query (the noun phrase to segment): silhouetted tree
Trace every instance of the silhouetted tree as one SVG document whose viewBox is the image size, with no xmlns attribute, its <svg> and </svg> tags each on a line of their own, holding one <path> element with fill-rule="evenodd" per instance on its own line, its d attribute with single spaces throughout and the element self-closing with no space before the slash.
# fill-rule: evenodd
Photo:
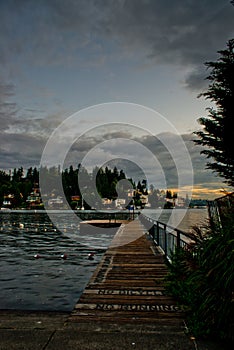
<svg viewBox="0 0 234 350">
<path fill-rule="evenodd" d="M 202 153 L 208 156 L 206 157 L 213 160 L 207 163 L 207 167 L 218 173 L 228 185 L 233 186 L 234 184 L 234 146 L 233 148 L 234 132 L 233 122 L 234 116 L 234 39 L 230 39 L 227 44 L 227 48 L 218 52 L 220 55 L 216 62 L 208 62 L 204 64 L 211 69 L 211 74 L 206 78 L 211 81 L 207 90 L 207 91 L 199 95 L 216 103 L 217 108 L 208 108 L 209 113 L 208 117 L 203 117 L 199 119 L 199 122 L 204 128 L 200 131 L 194 133 L 200 138 L 194 141 L 198 144 L 208 147 L 200 153 Z"/>
<path fill-rule="evenodd" d="M 168 199 L 172 199 L 172 192 L 169 190 L 167 190 L 166 193 L 166 198 Z"/>
</svg>

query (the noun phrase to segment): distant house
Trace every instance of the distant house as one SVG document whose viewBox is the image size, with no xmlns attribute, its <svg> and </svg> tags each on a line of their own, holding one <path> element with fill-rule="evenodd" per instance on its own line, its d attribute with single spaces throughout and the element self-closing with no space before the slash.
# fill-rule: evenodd
<svg viewBox="0 0 234 350">
<path fill-rule="evenodd" d="M 39 188 L 40 187 L 36 186 L 33 189 L 33 190 L 27 198 L 26 202 L 28 205 L 29 209 L 34 209 L 38 207 L 42 206 L 42 201 Z"/>
<path fill-rule="evenodd" d="M 14 199 L 14 195 L 12 194 L 8 194 L 10 195 L 5 195 L 3 201 L 2 207 L 5 208 L 9 208 L 9 210 L 12 206 Z"/>
<path fill-rule="evenodd" d="M 127 195 L 128 197 L 133 198 L 135 196 L 136 192 L 137 191 L 133 189 L 129 189 Z"/>
<path fill-rule="evenodd" d="M 71 201 L 78 201 L 82 198 L 81 197 L 77 195 L 73 195 L 72 197 L 71 195 Z"/>
<path fill-rule="evenodd" d="M 115 207 L 118 208 L 124 209 L 122 208 L 124 208 L 126 204 L 126 200 L 121 198 L 117 198 L 114 202 L 115 203 Z"/>
<path fill-rule="evenodd" d="M 62 206 L 64 202 L 62 198 L 63 197 L 57 196 L 56 198 L 52 198 L 48 200 L 48 206 L 52 208 L 61 208 L 61 206 Z"/>
<path fill-rule="evenodd" d="M 181 208 L 185 208 L 186 206 L 186 199 L 182 197 L 177 197 L 179 198 L 176 198 L 175 202 L 175 206 Z"/>
<path fill-rule="evenodd" d="M 145 195 L 141 194 L 140 197 L 141 203 L 144 205 L 148 204 L 148 195 Z"/>
<path fill-rule="evenodd" d="M 112 205 L 113 202 L 112 199 L 106 198 L 102 198 L 102 203 L 105 207 L 106 206 Z"/>
</svg>

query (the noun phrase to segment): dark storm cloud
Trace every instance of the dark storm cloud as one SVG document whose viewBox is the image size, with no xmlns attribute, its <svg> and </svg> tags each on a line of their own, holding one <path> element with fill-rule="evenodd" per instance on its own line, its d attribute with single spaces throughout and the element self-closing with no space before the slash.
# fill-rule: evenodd
<svg viewBox="0 0 234 350">
<path fill-rule="evenodd" d="M 165 133 L 157 136 L 161 139 L 157 141 L 157 137 L 151 136 L 147 136 L 138 140 L 144 144 L 154 154 L 159 161 L 166 176 L 168 186 L 176 186 L 178 180 L 176 175 L 177 173 L 176 165 L 178 162 L 178 160 L 172 157 L 166 146 L 171 144 L 176 149 L 181 149 L 181 142 L 178 138 L 178 136 L 172 133 Z M 211 188 L 215 185 L 217 187 L 221 182 L 216 175 L 211 173 L 211 171 L 206 168 L 207 158 L 199 153 L 202 151 L 202 146 L 196 145 L 193 141 L 195 136 L 191 134 L 183 134 L 182 137 L 185 146 L 191 159 L 193 170 L 194 185 L 199 185 L 206 184 L 207 188 L 209 188 L 209 183 Z M 150 167 L 152 167 L 152 158 L 148 160 L 147 168 L 150 173 Z M 183 170 L 183 174 L 184 176 L 188 175 L 189 169 L 185 167 Z M 164 145 L 160 140 L 164 140 Z"/>
<path fill-rule="evenodd" d="M 117 166 L 118 170 L 123 168 L 128 177 L 132 177 L 134 181 L 142 180 L 143 173 L 148 175 L 149 181 L 159 187 L 163 187 L 161 168 L 165 178 L 168 187 L 175 188 L 178 186 L 178 170 L 176 166 L 178 159 L 174 159 L 166 145 L 172 145 L 176 149 L 181 149 L 181 141 L 176 134 L 168 133 L 164 133 L 157 136 L 147 135 L 140 137 L 128 134 L 127 138 L 125 132 L 110 132 L 107 138 L 105 134 L 97 137 L 81 137 L 78 142 L 74 144 L 66 159 L 65 167 L 69 167 L 70 164 L 77 166 L 90 151 L 94 150 L 88 163 L 91 171 L 97 165 Z M 191 159 L 193 170 L 194 184 L 199 185 L 206 184 L 206 188 L 217 186 L 222 182 L 206 168 L 206 160 L 205 156 L 200 154 L 202 147 L 194 144 L 193 140 L 195 136 L 190 134 L 186 134 L 181 136 L 185 146 Z M 182 170 L 183 177 L 189 176 L 191 169 L 185 166 Z M 136 171 L 135 165 L 141 166 L 141 171 Z M 141 144 L 143 149 L 137 148 L 136 143 Z M 129 143 L 124 143 L 124 138 L 130 141 Z"/>
<path fill-rule="evenodd" d="M 214 58 L 217 51 L 225 46 L 225 42 L 233 36 L 234 32 L 233 24 L 234 16 L 234 9 L 229 0 L 208 0 L 204 1 L 180 0 L 162 0 L 158 1 L 152 0 L 103 0 L 99 1 L 71 0 L 29 1 L 23 0 L 19 1 L 10 0 L 0 3 L 0 44 L 3 49 L 1 58 L 2 62 L 14 61 L 16 56 L 20 60 L 28 61 L 32 64 L 73 64 L 79 62 L 104 62 L 109 52 L 105 45 L 112 43 L 112 49 L 115 55 L 138 54 L 152 61 L 152 64 L 159 63 L 177 64 L 192 69 L 186 80 L 187 87 L 200 89 L 201 82 L 197 77 L 204 77 L 203 62 Z M 84 47 L 86 51 L 84 58 L 83 53 Z"/>
<path fill-rule="evenodd" d="M 42 151 L 45 144 L 45 140 L 36 136 L 29 135 L 25 134 L 16 134 L 4 133 L 0 132 L 1 143 L 0 150 L 0 169 L 4 169 L 8 170 L 12 168 L 24 166 L 22 167 L 27 168 L 33 166 L 38 166 L 40 161 Z"/>
<path fill-rule="evenodd" d="M 140 54 L 143 49 L 145 53 L 153 62 L 174 64 L 191 67 L 191 71 L 186 80 L 187 87 L 194 88 L 200 88 L 201 82 L 198 81 L 197 76 L 204 78 L 204 72 L 203 63 L 215 57 L 216 51 L 225 46 L 225 42 L 233 36 L 234 32 L 233 22 L 234 18 L 234 9 L 228 1 L 209 0 L 205 1 L 183 1 L 179 0 L 171 1 L 170 0 L 156 1 L 126 1 L 122 2 L 122 6 L 117 5 L 113 5 L 114 11 L 110 11 L 108 18 L 106 18 L 104 26 L 106 32 L 120 39 L 126 50 L 133 48 L 139 49 Z"/>
<path fill-rule="evenodd" d="M 1 49 L 0 58 L 1 67 L 0 73 L 4 77 L 7 70 L 14 81 L 14 74 L 24 65 L 28 68 L 33 65 L 41 66 L 60 65 L 64 67 L 68 65 L 85 64 L 89 65 L 100 64 L 110 59 L 127 56 L 145 59 L 143 63 L 175 65 L 189 72 L 185 80 L 186 87 L 201 90 L 203 86 L 205 73 L 203 62 L 216 58 L 216 52 L 224 47 L 227 40 L 234 35 L 234 8 L 228 0 L 169 0 L 66 0 L 42 0 L 38 1 L 28 0 L 9 0 L 0 2 L 0 45 Z M 14 96 L 14 85 L 5 83 L 1 78 L 0 86 L 1 155 L 0 162 L 0 168 L 11 167 L 15 167 L 15 160 L 19 160 L 20 165 L 30 166 L 39 162 L 44 143 L 48 136 L 58 124 L 57 118 L 35 118 L 31 121 L 16 116 L 16 106 L 12 100 Z M 205 169 L 205 158 L 200 156 L 199 147 L 194 145 L 186 139 L 186 143 L 192 158 L 197 182 L 206 181 L 208 173 Z M 173 173 L 174 165 L 166 150 L 162 145 L 149 137 L 145 137 L 142 143 L 157 153 L 164 168 L 168 170 L 168 175 Z M 78 146 L 73 148 L 73 156 L 84 155 L 86 151 L 95 146 L 101 139 L 89 138 Z M 129 134 L 121 132 L 111 136 L 115 138 L 120 137 L 130 138 Z M 35 111 L 26 111 L 30 113 L 35 115 Z M 150 161 L 148 165 L 150 170 Z"/>
<path fill-rule="evenodd" d="M 92 2 L 69 0 L 65 2 L 60 0 L 40 1 L 38 2 L 25 0 L 19 1 L 10 0 L 6 3 L 0 2 L 0 26 L 1 30 L 0 35 L 0 41 L 1 45 L 4 49 L 1 56 L 1 61 L 6 64 L 12 61 L 21 64 L 22 62 L 26 64 L 47 65 L 62 64 L 72 62 L 79 60 L 79 54 L 76 50 L 81 50 L 88 47 L 90 42 L 90 38 L 95 27 L 95 22 L 98 21 L 98 13 L 92 10 L 95 8 Z"/>
<path fill-rule="evenodd" d="M 11 97 L 13 96 L 14 92 L 14 86 L 11 84 L 6 84 L 2 82 L 0 82 L 0 130 L 2 131 L 8 128 L 9 124 L 13 122 L 16 111 L 16 107 L 15 103 L 11 102 Z"/>
<path fill-rule="evenodd" d="M 190 155 L 193 167 L 194 185 L 195 193 L 197 188 L 204 188 L 205 199 L 209 190 L 220 189 L 224 188 L 225 186 L 222 181 L 222 180 L 217 174 L 210 171 L 207 167 L 207 158 L 201 152 L 203 149 L 203 147 L 194 143 L 193 140 L 197 137 L 192 134 L 183 134 L 182 137 Z M 218 196 L 214 193 L 214 198 Z"/>
<path fill-rule="evenodd" d="M 186 77 L 185 80 L 185 86 L 193 90 L 201 91 L 207 86 L 206 82 L 206 78 L 208 75 L 208 73 L 204 66 L 197 65 Z"/>
<path fill-rule="evenodd" d="M 165 141 L 165 144 L 173 144 L 175 148 L 179 147 L 177 135 L 170 133 L 159 134 L 159 138 L 148 135 L 136 138 L 128 133 L 128 139 L 133 141 L 133 144 L 129 144 L 127 148 L 125 143 L 121 141 L 121 137 L 126 137 L 126 133 L 119 132 L 117 137 L 116 132 L 108 134 L 108 138 L 102 136 L 81 138 L 77 143 L 73 145 L 65 160 L 64 168 L 68 168 L 71 164 L 76 167 L 82 161 L 89 151 L 96 147 L 96 151 L 94 151 L 93 160 L 90 164 L 90 170 L 94 168 L 96 164 L 103 164 L 109 166 L 116 166 L 120 169 L 124 169 L 124 172 L 135 181 L 141 180 L 146 174 L 150 183 L 154 183 L 159 189 L 164 187 L 160 170 L 161 166 L 168 187 L 176 188 L 178 184 L 178 177 L 175 160 L 160 139 Z M 41 157 L 46 141 L 46 137 L 39 137 L 37 134 L 21 133 L 0 132 L 1 143 L 0 156 L 0 169 L 8 169 L 23 166 L 25 170 L 31 166 L 39 166 Z M 193 135 L 187 133 L 182 137 L 189 153 L 193 167 L 194 179 L 194 185 L 206 186 L 206 188 L 216 188 L 221 185 L 221 181 L 206 168 L 206 158 L 200 155 L 201 147 L 196 145 L 192 142 Z M 136 146 L 134 142 L 141 144 L 149 151 L 148 155 L 142 150 L 136 152 Z M 112 147 L 104 141 L 114 140 Z M 186 176 L 189 169 L 183 169 L 183 175 Z M 108 154 L 110 161 L 105 161 L 105 154 Z M 159 163 L 154 163 L 156 158 Z M 58 165 L 55 158 L 55 165 Z"/>
</svg>

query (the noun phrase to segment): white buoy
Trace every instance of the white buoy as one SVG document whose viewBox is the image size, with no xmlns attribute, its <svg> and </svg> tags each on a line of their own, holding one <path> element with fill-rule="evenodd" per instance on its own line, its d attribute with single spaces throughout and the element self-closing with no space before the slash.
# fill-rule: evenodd
<svg viewBox="0 0 234 350">
<path fill-rule="evenodd" d="M 39 254 L 35 254 L 34 257 L 35 259 L 39 259 L 40 257 L 40 255 Z"/>
<path fill-rule="evenodd" d="M 88 259 L 91 260 L 95 259 L 94 258 L 94 253 L 89 253 L 88 255 Z"/>
</svg>

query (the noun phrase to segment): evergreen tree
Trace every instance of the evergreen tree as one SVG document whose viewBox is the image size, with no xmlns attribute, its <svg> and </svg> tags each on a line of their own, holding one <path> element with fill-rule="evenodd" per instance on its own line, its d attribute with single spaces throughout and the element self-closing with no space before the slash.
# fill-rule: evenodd
<svg viewBox="0 0 234 350">
<path fill-rule="evenodd" d="M 38 185 L 39 181 L 39 172 L 37 168 L 35 166 L 32 172 L 32 177 L 33 183 L 37 183 Z"/>
<path fill-rule="evenodd" d="M 227 48 L 217 52 L 221 55 L 216 62 L 207 62 L 206 66 L 211 69 L 211 73 L 207 78 L 210 82 L 207 91 L 199 95 L 216 103 L 216 109 L 212 108 L 208 109 L 209 113 L 208 117 L 203 117 L 199 119 L 199 123 L 204 127 L 202 131 L 194 132 L 200 139 L 194 141 L 198 144 L 208 147 L 200 153 L 202 153 L 213 160 L 207 163 L 207 167 L 218 173 L 229 186 L 234 186 L 234 146 L 233 148 L 234 132 L 233 122 L 234 116 L 234 39 L 230 39 L 227 44 Z"/>
<path fill-rule="evenodd" d="M 118 179 L 121 180 L 122 179 L 126 179 L 126 178 L 125 174 L 121 168 Z"/>
<path fill-rule="evenodd" d="M 150 193 L 148 197 L 148 200 L 152 208 L 157 208 L 159 205 L 159 191 L 158 189 L 154 189 L 154 186 L 152 185 L 150 185 Z"/>
<path fill-rule="evenodd" d="M 172 192 L 169 190 L 167 190 L 166 193 L 166 198 L 168 199 L 172 199 Z"/>
</svg>

